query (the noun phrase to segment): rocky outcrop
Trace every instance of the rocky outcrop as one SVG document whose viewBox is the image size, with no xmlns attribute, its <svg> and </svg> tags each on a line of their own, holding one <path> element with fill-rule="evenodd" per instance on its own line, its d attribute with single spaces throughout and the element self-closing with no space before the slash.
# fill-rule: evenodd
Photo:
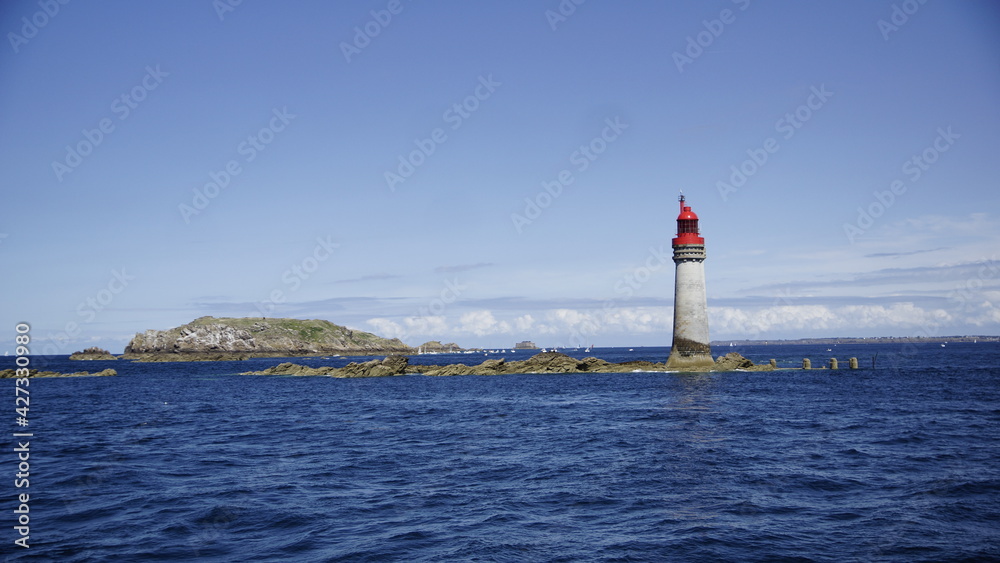
<svg viewBox="0 0 1000 563">
<path fill-rule="evenodd" d="M 595 357 L 589 357 L 579 360 L 557 352 L 544 352 L 522 361 L 508 362 L 504 359 L 491 359 L 474 366 L 455 364 L 440 366 L 417 366 L 408 364 L 408 358 L 401 356 L 391 356 L 381 360 L 373 360 L 362 363 L 352 363 L 342 368 L 324 367 L 313 368 L 291 363 L 284 363 L 266 370 L 246 373 L 260 375 L 314 375 L 338 377 L 372 377 L 402 375 L 406 373 L 422 374 L 432 376 L 532 374 L 662 372 L 677 371 L 667 368 L 665 363 L 656 363 L 645 361 L 632 361 L 620 363 L 610 363 Z M 756 365 L 739 354 L 731 353 L 724 356 L 720 356 L 714 365 L 684 371 L 768 371 L 775 369 L 770 365 Z"/>
<path fill-rule="evenodd" d="M 640 368 L 620 364 L 613 364 L 595 357 L 590 357 L 579 360 L 557 352 L 544 352 L 522 361 L 508 362 L 504 359 L 487 360 L 476 366 L 468 366 L 461 364 L 442 366 L 415 366 L 415 371 L 432 376 L 471 375 L 534 374 L 538 373 L 555 374 L 597 372 L 610 373 L 615 372 L 634 371 Z"/>
<path fill-rule="evenodd" d="M 314 368 L 299 364 L 289 362 L 285 362 L 276 366 L 261 371 L 243 372 L 242 375 L 281 375 L 304 376 L 326 376 L 331 375 L 338 369 L 331 367 L 322 367 Z"/>
<path fill-rule="evenodd" d="M 342 378 L 381 377 L 402 375 L 407 372 L 408 364 L 408 358 L 404 356 L 393 355 L 380 360 L 373 360 L 361 363 L 352 362 L 342 368 L 324 367 L 313 368 L 306 366 L 287 362 L 262 371 L 244 373 L 252 375 L 283 375 L 306 376 L 326 376 Z"/>
<path fill-rule="evenodd" d="M 90 347 L 81 351 L 77 351 L 70 355 L 69 360 L 113 360 L 118 359 L 108 351 L 97 347 Z"/>
<path fill-rule="evenodd" d="M 185 325 L 164 331 L 150 330 L 135 335 L 126 347 L 124 358 L 145 361 L 232 360 L 261 357 L 330 355 L 367 355 L 389 353 L 410 353 L 415 351 L 397 339 L 385 339 L 370 333 L 352 330 L 324 320 L 202 317 Z"/>
<path fill-rule="evenodd" d="M 714 368 L 718 371 L 731 371 L 740 369 L 745 370 L 751 370 L 755 368 L 763 368 L 766 366 L 756 366 L 748 359 L 737 353 L 728 353 L 727 355 L 718 357 L 715 361 Z M 767 368 L 772 367 L 768 364 Z"/>
<path fill-rule="evenodd" d="M 465 351 L 457 344 L 452 342 L 443 344 L 439 341 L 428 341 L 419 346 L 418 349 L 424 353 L 452 353 Z"/>
<path fill-rule="evenodd" d="M 492 360 L 487 360 L 476 366 L 468 366 L 464 364 L 455 364 L 443 366 L 414 366 L 415 372 L 435 376 L 474 375 L 498 375 L 504 373 L 508 365 L 505 359 L 494 359 Z"/>
<path fill-rule="evenodd" d="M 667 367 L 665 363 L 657 363 L 645 361 L 631 361 L 620 363 L 611 363 L 595 357 L 589 357 L 579 360 L 557 352 L 544 352 L 522 361 L 508 362 L 504 359 L 487 360 L 476 366 L 457 364 L 445 366 L 412 366 L 414 372 L 435 376 L 462 375 L 536 374 L 593 373 L 664 372 L 677 370 Z M 770 365 L 757 365 L 738 354 L 731 353 L 718 359 L 714 365 L 682 370 L 695 372 L 744 370 L 751 371 L 768 371 L 775 369 Z"/>
<path fill-rule="evenodd" d="M 353 362 L 331 374 L 334 377 L 350 378 L 359 377 L 380 377 L 402 375 L 407 371 L 409 359 L 404 356 L 394 355 L 381 360 L 373 360 L 362 363 L 355 363 Z"/>
<path fill-rule="evenodd" d="M 28 378 L 66 377 L 105 376 L 117 376 L 117 371 L 113 369 L 106 369 L 99 372 L 90 373 L 85 371 L 81 372 L 67 373 L 62 373 L 50 371 L 41 371 L 30 368 Z M 0 370 L 0 378 L 17 378 L 16 370 L 12 369 Z"/>
</svg>

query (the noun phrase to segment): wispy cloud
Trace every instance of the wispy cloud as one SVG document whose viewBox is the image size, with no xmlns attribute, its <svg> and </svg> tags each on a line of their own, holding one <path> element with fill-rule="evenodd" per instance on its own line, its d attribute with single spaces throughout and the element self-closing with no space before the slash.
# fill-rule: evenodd
<svg viewBox="0 0 1000 563">
<path fill-rule="evenodd" d="M 881 334 L 910 334 L 920 330 L 930 335 L 957 322 L 955 315 L 944 309 L 918 306 L 911 302 L 901 302 L 886 305 L 871 303 L 833 307 L 822 305 L 800 305 L 767 307 L 753 310 L 728 307 L 709 308 L 710 326 L 713 334 L 721 338 L 750 338 L 830 335 L 840 333 L 862 336 Z"/>
<path fill-rule="evenodd" d="M 860 287 L 891 285 L 905 287 L 917 284 L 952 282 L 976 277 L 983 266 L 983 261 L 902 268 L 886 268 L 834 279 L 800 280 L 762 285 L 747 289 L 744 293 L 769 292 L 783 290 L 801 293 L 824 289 L 842 289 L 855 291 Z"/>
<path fill-rule="evenodd" d="M 404 276 L 385 273 L 380 273 L 353 278 L 340 280 L 336 280 L 329 283 L 336 284 L 347 284 L 396 279 L 402 278 Z"/>
<path fill-rule="evenodd" d="M 868 254 L 864 256 L 868 258 L 893 258 L 897 257 L 908 256 L 925 253 L 934 252 L 942 250 L 947 250 L 947 247 L 937 247 L 939 248 L 919 250 L 906 252 L 887 252 Z"/>
<path fill-rule="evenodd" d="M 488 263 L 484 262 L 480 263 L 448 266 L 441 266 L 434 268 L 434 273 L 456 273 L 468 271 L 483 268 L 494 266 L 494 263 Z"/>
<path fill-rule="evenodd" d="M 947 307 L 949 300 L 944 294 L 931 295 L 920 293 L 907 292 L 902 294 L 882 295 L 873 297 L 797 295 L 792 293 L 769 295 L 759 295 L 740 297 L 708 298 L 708 304 L 710 308 L 735 308 L 748 310 L 779 305 L 840 307 L 859 305 L 884 305 L 900 303 L 918 303 L 922 306 L 929 307 Z"/>
<path fill-rule="evenodd" d="M 274 316 L 287 316 L 294 317 L 309 316 L 313 318 L 325 318 L 334 322 L 338 320 L 333 315 L 358 311 L 376 311 L 387 314 L 398 314 L 405 309 L 397 304 L 403 299 L 357 296 L 355 297 L 343 297 L 304 301 L 279 303 L 275 310 Z M 257 316 L 261 314 L 257 308 L 257 303 L 252 301 L 230 301 L 209 299 L 192 302 L 189 308 L 203 314 L 217 316 Z"/>
</svg>

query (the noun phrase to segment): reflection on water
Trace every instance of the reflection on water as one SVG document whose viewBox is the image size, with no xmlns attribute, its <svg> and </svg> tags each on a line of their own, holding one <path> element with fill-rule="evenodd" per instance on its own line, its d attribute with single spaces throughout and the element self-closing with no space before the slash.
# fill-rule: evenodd
<svg viewBox="0 0 1000 563">
<path fill-rule="evenodd" d="M 664 408 L 672 410 L 689 410 L 709 412 L 713 412 L 717 402 L 713 396 L 713 392 L 716 386 L 715 375 L 708 373 L 693 373 L 689 374 L 672 374 L 676 379 L 676 394 L 668 398 Z"/>
</svg>

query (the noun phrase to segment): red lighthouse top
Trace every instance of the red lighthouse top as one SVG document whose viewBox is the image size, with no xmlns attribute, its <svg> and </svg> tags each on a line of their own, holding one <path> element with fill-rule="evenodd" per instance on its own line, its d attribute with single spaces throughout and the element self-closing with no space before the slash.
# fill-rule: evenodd
<svg viewBox="0 0 1000 563">
<path fill-rule="evenodd" d="M 685 206 L 685 198 L 683 194 L 679 195 L 680 208 L 680 213 L 677 219 L 677 237 L 672 240 L 672 246 L 685 245 L 704 245 L 704 238 L 699 236 L 698 223 L 698 218 L 690 206 Z"/>
</svg>

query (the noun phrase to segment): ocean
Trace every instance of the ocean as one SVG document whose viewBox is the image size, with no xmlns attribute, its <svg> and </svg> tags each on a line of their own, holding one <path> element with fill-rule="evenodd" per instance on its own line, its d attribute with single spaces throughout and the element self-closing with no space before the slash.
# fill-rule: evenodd
<svg viewBox="0 0 1000 563">
<path fill-rule="evenodd" d="M 3 466 L 3 557 L 8 561 L 307 561 L 1000 561 L 1000 343 L 819 345 L 784 345 L 714 348 L 715 356 L 734 350 L 761 364 L 774 357 L 782 367 L 798 367 L 807 356 L 817 368 L 836 356 L 844 369 L 850 356 L 859 357 L 861 369 L 686 374 L 654 373 L 432 377 L 417 375 L 369 379 L 238 375 L 278 364 L 280 359 L 208 363 L 73 362 L 57 356 L 47 368 L 62 371 L 118 369 L 118 377 L 31 380 L 29 427 L 17 427 L 10 412 L 10 432 L 30 432 L 30 487 L 15 489 L 18 439 L 9 436 Z M 575 357 L 594 355 L 610 361 L 666 359 L 667 348 L 568 350 Z M 30 548 L 17 547 L 18 494 L 30 494 Z M 412 363 L 480 363 L 484 355 L 412 356 Z M 309 365 L 341 365 L 360 358 L 297 359 Z M 2 379 L 12 407 L 15 399 L 15 381 Z M 526 359 L 530 352 L 506 352 L 507 359 Z M 13 358 L 3 358 L 0 368 L 13 367 Z"/>
</svg>

